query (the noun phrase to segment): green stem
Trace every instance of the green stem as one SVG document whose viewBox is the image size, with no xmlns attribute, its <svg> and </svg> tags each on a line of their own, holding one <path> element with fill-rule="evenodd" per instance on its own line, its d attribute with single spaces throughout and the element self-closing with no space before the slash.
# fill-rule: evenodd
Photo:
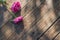
<svg viewBox="0 0 60 40">
<path fill-rule="evenodd" d="M 14 13 L 13 15 L 12 11 L 10 14 L 14 17 L 16 17 Z"/>
<path fill-rule="evenodd" d="M 14 12 L 11 12 L 8 10 L 10 13 L 13 17 L 18 17 L 14 14 L 12 13 Z M 5 6 L 6 4 L 7 3 L 3 3 Z M 8 9 L 8 7 L 6 5 L 7 8 Z"/>
</svg>

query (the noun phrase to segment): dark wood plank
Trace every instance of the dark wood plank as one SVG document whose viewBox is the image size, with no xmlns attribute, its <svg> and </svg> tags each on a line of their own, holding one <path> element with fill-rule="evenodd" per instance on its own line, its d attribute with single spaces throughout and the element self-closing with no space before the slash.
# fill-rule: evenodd
<svg viewBox="0 0 60 40">
<path fill-rule="evenodd" d="M 54 39 L 55 40 L 60 40 L 60 34 Z"/>
<path fill-rule="evenodd" d="M 36 7 L 29 12 L 29 14 L 26 14 L 26 16 L 24 17 L 24 24 L 25 24 L 26 28 L 28 27 L 28 25 L 31 25 L 35 23 L 35 19 L 37 21 L 37 20 L 40 20 L 45 14 L 49 14 L 47 13 L 49 8 L 48 9 L 46 4 L 44 5 L 44 7 L 42 7 L 42 5 L 39 5 L 39 7 Z M 44 8 L 45 10 L 43 10 Z M 42 12 L 40 12 L 41 10 Z M 31 8 L 28 8 L 31 9 Z M 45 11 L 43 12 L 43 11 Z M 27 24 L 29 24 L 27 25 Z M 33 3 L 32 3 L 33 4 Z M 42 8 L 41 7 L 42 7 Z M 43 10 L 43 11 L 42 10 Z M 28 13 L 28 12 L 27 13 Z"/>
<path fill-rule="evenodd" d="M 42 40 L 52 40 L 60 31 L 60 26 L 59 28 L 60 22 L 60 18 L 48 31 L 39 39 Z"/>
<path fill-rule="evenodd" d="M 9 22 L 5 25 L 4 26 L 1 30 L 2 31 L 1 34 L 2 32 L 4 37 L 1 38 L 4 38 L 7 40 L 18 40 L 19 37 L 15 30 L 16 30 L 14 26 L 14 25 Z M 3 39 L 3 40 L 4 40 L 5 39 Z"/>
<path fill-rule="evenodd" d="M 56 36 L 51 40 L 54 40 L 60 33 L 60 32 L 56 34 Z"/>
<path fill-rule="evenodd" d="M 21 9 L 21 14 L 22 16 L 26 16 L 28 14 L 32 11 L 34 6 L 33 7 L 33 3 L 32 0 L 28 0 L 31 2 L 27 2 L 29 3 L 23 7 L 25 8 Z"/>
<path fill-rule="evenodd" d="M 43 11 L 41 13 L 38 13 L 40 11 L 40 8 L 35 9 L 33 12 L 27 15 L 26 15 L 26 17 L 24 17 L 24 20 L 25 22 L 24 23 L 25 23 L 25 25 L 29 25 L 30 24 L 31 25 L 31 24 L 34 24 L 35 22 L 34 20 L 35 20 L 35 17 L 37 21 L 41 19 L 41 21 L 40 22 L 42 22 L 42 20 L 44 20 L 46 17 L 48 17 L 46 20 L 49 18 L 47 15 L 50 15 L 51 16 L 52 15 L 53 18 L 54 18 L 55 15 L 55 13 L 53 12 L 53 9 L 50 10 L 48 11 L 45 11 L 51 8 L 47 8 L 48 6 L 46 7 L 46 5 L 44 5 L 44 7 L 43 6 L 41 10 Z M 29 22 L 29 19 L 31 19 L 32 21 Z M 41 19 L 42 16 L 43 18 Z M 44 8 L 45 10 L 43 10 Z M 50 12 L 52 13 L 50 14 Z M 46 14 L 46 16 L 44 16 Z M 34 15 L 36 16 L 34 17 Z M 28 21 L 28 23 L 26 23 Z M 50 19 L 53 20 L 53 19 Z M 39 23 L 36 23 L 39 24 Z M 37 18 L 39 18 L 37 19 Z M 30 22 L 32 22 L 30 23 Z M 28 26 L 26 28 L 28 27 Z M 59 14 L 59 13 L 58 13 Z M 44 16 L 44 17 L 43 16 Z M 32 19 L 31 19 L 32 18 Z M 28 24 L 29 23 L 29 24 Z"/>
<path fill-rule="evenodd" d="M 26 35 L 33 32 L 32 31 L 35 33 L 36 31 L 33 30 L 37 30 L 38 31 L 39 30 L 39 32 L 38 32 L 39 33 L 39 35 L 38 34 L 34 34 L 38 36 L 35 36 L 36 38 L 39 37 L 39 35 L 41 36 L 43 32 L 44 33 L 51 25 L 57 19 L 52 15 L 53 14 L 55 13 L 49 12 L 48 16 L 47 17 L 44 17 L 44 21 L 43 18 L 41 20 L 40 22 L 37 23 L 37 26 L 36 25 L 32 26 L 33 28 L 30 29 Z M 50 18 L 51 18 L 51 21 L 50 21 Z M 49 19 L 48 21 L 47 19 Z M 38 24 L 38 23 L 40 23 Z M 50 16 L 51 16 L 51 17 Z M 52 18 L 51 18 L 52 17 Z M 45 20 L 46 19 L 46 20 Z M 45 26 L 44 26 L 45 25 Z"/>
<path fill-rule="evenodd" d="M 33 24 L 32 23 L 30 24 L 30 22 L 28 22 L 29 20 L 28 20 L 31 14 L 29 15 L 29 17 L 26 17 L 27 19 L 24 20 L 25 22 L 24 22 L 26 27 L 26 30 L 27 30 L 27 34 L 24 34 L 24 35 L 27 35 L 37 28 L 36 27 L 38 27 L 39 30 L 42 31 L 41 34 L 47 29 L 48 29 L 50 25 L 59 17 L 58 15 L 55 15 L 55 13 L 54 13 L 53 9 L 51 9 L 50 11 L 46 13 L 46 15 L 44 15 L 44 17 L 40 21 L 38 21 L 37 26 L 36 26 L 36 24 Z M 34 15 L 31 16 L 31 17 L 33 17 L 34 20 L 34 17 L 33 17 Z M 34 23 L 37 21 L 34 21 Z M 26 25 L 26 22 L 28 22 Z M 30 27 L 33 27 L 30 29 Z M 56 13 L 59 14 L 59 13 Z M 24 32 L 21 32 L 24 33 Z M 56 16 L 58 16 L 56 17 Z M 34 25 L 32 26 L 32 25 Z M 44 10 L 43 10 L 44 11 Z M 38 13 L 37 13 L 38 14 Z M 44 13 L 43 13 L 44 14 Z M 31 19 L 31 18 L 30 18 Z M 47 19 L 48 19 L 48 20 Z M 26 21 L 25 21 L 26 20 Z M 32 21 L 31 21 L 32 22 Z M 29 24 L 28 23 L 29 23 Z M 27 25 L 27 26 L 26 26 Z M 29 26 L 28 25 L 29 25 Z M 30 25 L 31 25 L 31 26 Z M 28 29 L 28 30 L 27 29 Z M 22 34 L 23 35 L 23 34 Z M 37 34 L 36 35 L 37 35 Z"/>
</svg>

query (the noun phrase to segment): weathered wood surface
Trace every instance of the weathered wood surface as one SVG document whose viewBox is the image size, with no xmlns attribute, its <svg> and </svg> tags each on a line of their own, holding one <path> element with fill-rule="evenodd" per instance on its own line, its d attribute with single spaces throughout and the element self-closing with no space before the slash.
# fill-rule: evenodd
<svg viewBox="0 0 60 40">
<path fill-rule="evenodd" d="M 23 0 L 25 1 L 21 0 L 20 0 L 21 3 L 22 8 L 21 9 L 21 13 L 20 11 L 18 16 L 21 15 L 25 18 L 24 19 L 23 22 L 21 22 L 18 24 L 11 23 L 10 21 L 7 21 L 13 17 L 8 13 L 10 13 L 9 10 L 6 9 L 10 9 L 3 6 L 0 6 L 0 40 L 60 40 L 60 26 L 59 28 L 60 22 L 60 8 L 59 10 L 60 4 L 60 0 L 56 1 L 57 0 Z M 10 2 L 8 5 L 10 7 L 11 4 L 9 4 L 15 2 L 12 0 L 7 0 L 7 3 Z M 19 1 L 19 0 L 16 0 L 18 1 Z"/>
<path fill-rule="evenodd" d="M 60 40 L 60 34 L 58 34 L 58 36 L 53 40 Z"/>
<path fill-rule="evenodd" d="M 59 34 L 60 34 L 60 28 L 59 30 L 60 26 L 59 27 L 60 23 L 60 18 L 57 22 L 56 20 L 56 23 L 52 26 L 51 27 L 40 39 L 40 40 L 53 40 L 55 37 L 56 36 Z M 46 39 L 46 38 L 47 38 L 48 39 Z"/>
</svg>

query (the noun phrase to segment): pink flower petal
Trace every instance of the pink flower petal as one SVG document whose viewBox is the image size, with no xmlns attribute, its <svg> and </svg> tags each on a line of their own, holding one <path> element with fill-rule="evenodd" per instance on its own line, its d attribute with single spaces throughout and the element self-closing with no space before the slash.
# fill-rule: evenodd
<svg viewBox="0 0 60 40">
<path fill-rule="evenodd" d="M 13 3 L 11 8 L 12 12 L 16 13 L 17 12 L 21 9 L 21 5 L 20 2 L 15 2 Z"/>
<path fill-rule="evenodd" d="M 20 16 L 14 19 L 13 20 L 14 23 L 18 23 L 22 21 L 24 19 L 22 18 L 24 17 Z"/>
</svg>

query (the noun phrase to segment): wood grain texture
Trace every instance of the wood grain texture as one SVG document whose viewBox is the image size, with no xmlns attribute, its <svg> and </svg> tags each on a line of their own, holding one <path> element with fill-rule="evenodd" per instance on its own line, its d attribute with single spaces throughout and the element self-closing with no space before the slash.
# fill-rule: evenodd
<svg viewBox="0 0 60 40">
<path fill-rule="evenodd" d="M 41 40 L 45 39 L 44 40 L 52 40 L 60 31 L 59 29 L 60 27 L 59 28 L 60 22 L 60 18 L 48 31 L 39 39 Z M 47 38 L 48 39 L 46 39 L 46 38 Z"/>
<path fill-rule="evenodd" d="M 1 10 L 0 13 L 2 14 L 0 15 L 0 20 L 1 22 L 0 22 L 0 26 L 3 26 L 0 28 L 0 40 L 39 40 L 40 39 L 40 40 L 52 40 L 54 38 L 55 40 L 59 40 L 59 38 L 60 37 L 58 33 L 60 32 L 60 30 L 59 29 L 60 27 L 59 27 L 60 23 L 59 23 L 60 19 L 59 20 L 57 18 L 60 17 L 60 12 L 56 10 L 60 10 L 56 8 L 59 6 L 58 4 L 59 4 L 60 1 L 59 2 L 56 2 L 55 6 L 54 7 L 53 0 L 49 0 L 49 1 L 48 0 L 24 0 L 24 1 L 23 0 L 17 0 L 17 1 L 20 1 L 21 2 L 21 6 L 23 7 L 21 8 L 21 12 L 19 12 L 18 16 L 22 15 L 24 18 L 23 18 L 23 21 L 18 24 L 15 24 L 13 22 L 7 21 L 13 17 L 9 14 L 11 11 L 9 8 L 11 7 L 11 4 L 14 2 L 13 0 L 7 0 L 7 3 L 9 3 L 8 5 L 8 8 L 5 7 L 4 9 L 4 5 L 3 6 L 0 6 L 0 9 Z M 55 7 L 57 5 L 57 7 Z M 5 9 L 7 9 L 5 10 Z M 16 1 L 16 0 L 15 1 Z M 10 2 L 10 3 L 9 2 Z M 55 8 L 54 8 L 55 7 Z M 3 8 L 3 9 L 2 8 Z M 9 10 L 10 10 L 10 11 Z M 57 20 L 56 20 L 57 19 Z M 56 21 L 57 21 L 57 22 Z M 7 23 L 6 22 L 7 22 Z M 55 22 L 56 22 L 56 23 Z M 6 24 L 5 24 L 6 23 Z M 4 25 L 3 24 L 4 24 Z M 57 34 L 58 34 L 58 35 Z M 57 36 L 56 35 L 57 35 Z M 55 36 L 56 36 L 56 37 Z M 54 37 L 55 37 L 55 38 Z"/>
<path fill-rule="evenodd" d="M 58 36 L 53 40 L 60 40 L 60 34 L 58 34 Z"/>
</svg>

